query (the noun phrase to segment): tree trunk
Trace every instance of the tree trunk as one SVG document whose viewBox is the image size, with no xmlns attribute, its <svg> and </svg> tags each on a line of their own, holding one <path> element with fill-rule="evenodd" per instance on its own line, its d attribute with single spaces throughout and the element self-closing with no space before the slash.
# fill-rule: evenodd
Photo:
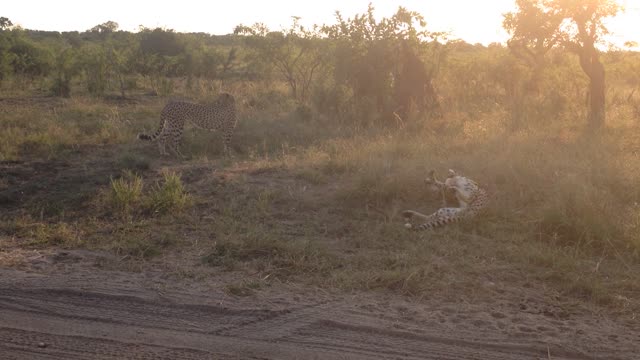
<svg viewBox="0 0 640 360">
<path fill-rule="evenodd" d="M 590 91 L 589 126 L 595 130 L 603 127 L 605 122 L 605 72 L 604 67 L 597 59 L 591 64 L 590 81 L 590 86 L 589 91 Z"/>
<path fill-rule="evenodd" d="M 121 96 L 123 99 L 126 98 L 125 89 L 125 85 L 124 76 L 122 75 L 119 76 L 119 81 Z"/>
<path fill-rule="evenodd" d="M 589 106 L 588 123 L 590 130 L 594 131 L 603 127 L 605 122 L 605 68 L 599 60 L 599 53 L 592 43 L 581 48 L 579 54 L 581 67 L 590 79 L 589 94 Z"/>
</svg>

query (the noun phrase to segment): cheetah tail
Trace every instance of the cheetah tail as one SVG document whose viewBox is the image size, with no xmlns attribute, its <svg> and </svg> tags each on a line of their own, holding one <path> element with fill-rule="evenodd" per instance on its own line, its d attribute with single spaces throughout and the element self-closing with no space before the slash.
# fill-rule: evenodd
<svg viewBox="0 0 640 360">
<path fill-rule="evenodd" d="M 165 125 L 164 119 L 161 119 L 161 121 L 157 130 L 152 134 L 139 133 L 136 137 L 140 140 L 147 141 L 154 141 L 159 137 L 163 130 Z"/>
<path fill-rule="evenodd" d="M 138 140 L 151 141 L 155 140 L 155 134 L 150 135 L 148 134 L 141 133 L 137 135 Z"/>
<path fill-rule="evenodd" d="M 415 231 L 422 231 L 435 229 L 457 221 L 458 220 L 455 216 L 454 218 L 438 219 L 434 219 L 421 224 L 416 226 L 412 226 L 408 229 Z"/>
</svg>

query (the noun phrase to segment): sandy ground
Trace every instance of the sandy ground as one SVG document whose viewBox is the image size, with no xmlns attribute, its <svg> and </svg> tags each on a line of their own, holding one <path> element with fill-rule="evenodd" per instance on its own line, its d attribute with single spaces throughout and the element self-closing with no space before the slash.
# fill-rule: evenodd
<svg viewBox="0 0 640 360">
<path fill-rule="evenodd" d="M 234 273 L 225 273 L 202 280 L 179 279 L 162 271 L 128 272 L 105 270 L 98 265 L 111 255 L 82 250 L 42 252 L 31 256 L 27 267 L 0 270 L 0 354 L 2 359 L 403 359 L 637 359 L 640 352 L 640 328 L 634 319 L 614 320 L 579 307 L 573 311 L 557 308 L 532 294 L 517 301 L 498 299 L 491 303 L 479 304 L 462 303 L 453 299 L 410 299 L 392 295 L 331 293 L 315 288 L 284 284 L 275 284 L 243 297 L 231 296 L 223 289 Z"/>
</svg>

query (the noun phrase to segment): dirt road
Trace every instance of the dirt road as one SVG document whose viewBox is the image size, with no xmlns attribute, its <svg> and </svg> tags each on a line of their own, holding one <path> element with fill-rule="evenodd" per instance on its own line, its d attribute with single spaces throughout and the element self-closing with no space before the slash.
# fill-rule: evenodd
<svg viewBox="0 0 640 360">
<path fill-rule="evenodd" d="M 330 294 L 320 290 L 280 285 L 272 286 L 245 297 L 230 296 L 223 289 L 224 277 L 207 281 L 175 281 L 161 272 L 127 273 L 73 265 L 69 267 L 22 270 L 8 269 L 0 270 L 0 354 L 2 359 L 349 359 L 605 359 L 633 359 L 640 339 L 632 324 L 617 323 L 609 320 L 554 314 L 548 310 L 532 311 L 534 307 L 512 306 L 499 301 L 493 305 L 430 304 L 429 300 L 414 302 L 392 296 Z"/>
</svg>

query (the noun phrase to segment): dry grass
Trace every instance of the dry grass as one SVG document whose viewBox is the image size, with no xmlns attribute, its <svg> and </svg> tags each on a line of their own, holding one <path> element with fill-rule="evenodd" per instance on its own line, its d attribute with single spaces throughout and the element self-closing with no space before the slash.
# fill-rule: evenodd
<svg viewBox="0 0 640 360">
<path fill-rule="evenodd" d="M 530 128 L 513 134 L 503 130 L 498 117 L 487 116 L 470 124 L 459 125 L 465 129 L 461 134 L 456 129 L 455 119 L 450 119 L 449 129 L 434 131 L 430 127 L 329 140 L 301 149 L 293 149 L 255 163 L 260 167 L 285 169 L 311 184 L 340 183 L 329 205 L 340 209 L 355 219 L 342 219 L 352 228 L 344 238 L 354 255 L 340 256 L 344 265 L 331 269 L 329 283 L 334 286 L 362 289 L 382 288 L 413 295 L 424 296 L 434 290 L 445 291 L 477 288 L 478 275 L 483 274 L 492 281 L 513 282 L 514 278 L 545 284 L 566 295 L 605 305 L 620 304 L 616 299 L 629 299 L 638 306 L 638 272 L 640 261 L 640 242 L 637 234 L 639 193 L 636 183 L 640 175 L 640 160 L 625 147 L 637 131 L 635 126 L 622 126 L 611 119 L 611 128 L 597 138 L 587 138 L 572 124 L 544 129 Z M 413 207 L 425 212 L 434 211 L 440 202 L 426 193 L 421 181 L 430 168 L 444 172 L 448 168 L 453 168 L 475 179 L 488 188 L 492 196 L 492 204 L 486 216 L 457 230 L 445 230 L 419 235 L 404 233 L 400 226 L 400 210 Z"/>
<path fill-rule="evenodd" d="M 508 133 L 503 111 L 474 118 L 452 112 L 440 123 L 410 124 L 403 130 L 388 128 L 367 131 L 334 123 L 320 116 L 301 119 L 292 104 L 261 102 L 263 95 L 240 89 L 241 119 L 234 144 L 235 158 L 220 161 L 221 143 L 219 136 L 187 129 L 183 148 L 193 158 L 187 162 L 159 159 L 154 146 L 138 145 L 136 152 L 113 156 L 114 172 L 128 169 L 137 172 L 95 190 L 97 197 L 108 191 L 112 195 L 111 212 L 95 205 L 78 217 L 20 221 L 4 219 L 0 228 L 0 238 L 14 238 L 22 246 L 81 246 L 110 249 L 123 256 L 141 259 L 173 253 L 196 251 L 202 263 L 225 270 L 244 270 L 260 273 L 260 278 L 309 282 L 326 287 L 391 291 L 417 297 L 452 294 L 474 298 L 487 296 L 483 283 L 520 287 L 527 283 L 572 298 L 627 311 L 640 310 L 640 213 L 639 200 L 640 159 L 636 155 L 638 126 L 627 119 L 610 118 L 608 129 L 597 138 L 586 138 L 575 118 L 559 120 L 555 124 Z M 65 157 L 77 145 L 107 144 L 117 151 L 128 145 L 142 128 L 153 129 L 162 100 L 156 100 L 123 106 L 80 99 L 50 108 L 23 107 L 1 121 L 7 131 L 0 134 L 0 160 L 34 157 Z M 459 226 L 418 234 L 408 232 L 401 226 L 400 211 L 409 208 L 424 212 L 436 210 L 440 200 L 425 191 L 422 180 L 430 168 L 444 173 L 450 167 L 486 186 L 493 198 L 488 213 L 481 218 Z M 248 295 L 260 286 L 241 282 L 227 287 L 230 294 Z M 170 169 L 163 174 L 153 171 L 160 166 Z M 2 182 L 1 190 L 16 185 Z"/>
</svg>

